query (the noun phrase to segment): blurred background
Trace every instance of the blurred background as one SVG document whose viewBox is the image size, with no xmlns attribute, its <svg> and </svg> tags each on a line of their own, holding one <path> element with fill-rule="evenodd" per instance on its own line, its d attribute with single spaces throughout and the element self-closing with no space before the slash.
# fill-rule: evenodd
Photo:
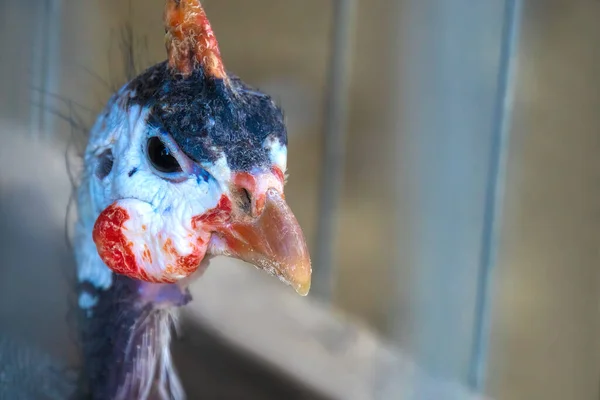
<svg viewBox="0 0 600 400">
<path fill-rule="evenodd" d="M 288 289 L 247 267 L 219 260 L 198 284 L 187 317 L 232 338 L 258 317 L 272 335 L 261 342 L 261 332 L 249 328 L 246 345 L 254 355 L 234 366 L 200 368 L 200 359 L 234 359 L 236 353 L 214 333 L 198 334 L 204 344 L 187 344 L 199 351 L 180 350 L 184 384 L 218 383 L 217 373 L 231 376 L 221 382 L 230 389 L 237 376 L 246 394 L 215 394 L 212 398 L 245 398 L 261 379 L 240 371 L 256 371 L 255 361 L 267 347 L 285 346 L 284 316 L 292 302 L 307 302 L 333 316 L 341 314 L 382 342 L 407 354 L 430 374 L 482 392 L 495 399 L 593 400 L 600 398 L 600 139 L 600 6 L 597 0 L 339 0 L 204 0 L 204 4 L 217 35 L 226 66 L 249 83 L 272 95 L 286 110 L 289 135 L 289 182 L 285 193 L 309 241 L 314 267 L 314 288 L 309 298 L 278 301 L 279 319 L 258 316 L 266 311 L 257 306 L 241 313 L 229 297 L 246 296 L 244 302 L 255 303 L 252 286 L 239 290 L 241 283 L 256 282 L 255 295 L 288 300 Z M 67 318 L 73 260 L 65 238 L 65 217 L 71 189 L 66 166 L 77 169 L 77 151 L 85 141 L 85 133 L 113 91 L 126 82 L 126 77 L 165 58 L 162 21 L 163 0 L 0 0 L 0 335 L 19 338 L 67 364 L 76 359 Z M 277 347 L 263 373 L 265 384 L 292 387 L 280 378 L 267 379 L 290 355 Z M 286 377 L 309 388 L 311 371 L 286 370 Z M 294 398 L 276 388 L 255 398 Z M 324 376 L 321 391 L 334 371 L 315 367 Z M 299 365 L 310 365 L 310 351 L 294 361 Z M 392 391 L 379 398 L 399 399 Z"/>
</svg>

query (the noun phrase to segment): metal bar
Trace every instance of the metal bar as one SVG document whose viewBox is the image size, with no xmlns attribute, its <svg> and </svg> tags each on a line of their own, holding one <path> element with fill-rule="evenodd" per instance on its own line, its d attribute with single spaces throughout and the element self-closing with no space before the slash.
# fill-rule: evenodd
<svg viewBox="0 0 600 400">
<path fill-rule="evenodd" d="M 469 0 L 404 0 L 398 14 L 397 67 L 397 112 L 391 116 L 398 136 L 396 149 L 398 238 L 396 245 L 397 263 L 392 271 L 397 289 L 397 299 L 391 324 L 397 342 L 415 357 L 418 363 L 434 375 L 447 377 L 465 385 L 469 383 L 477 317 L 476 312 L 480 289 L 481 254 L 486 245 L 482 234 L 486 215 L 491 159 L 496 135 L 498 79 L 502 66 L 502 49 L 504 40 L 506 0 L 492 0 L 480 3 L 474 8 Z"/>
<path fill-rule="evenodd" d="M 32 47 L 33 53 L 32 57 L 31 97 L 32 106 L 30 112 L 30 130 L 32 135 L 38 139 L 42 136 L 47 137 L 53 136 L 53 126 L 54 117 L 46 111 L 46 93 L 55 93 L 57 86 L 57 76 L 60 69 L 60 27 L 62 0 L 43 0 L 37 10 L 37 28 Z"/>
<path fill-rule="evenodd" d="M 356 6 L 356 0 L 335 0 L 334 5 L 334 19 L 332 45 L 329 72 L 323 148 L 321 169 L 322 173 L 320 187 L 319 212 L 316 251 L 313 261 L 314 269 L 314 292 L 323 298 L 331 300 L 333 293 L 335 277 L 334 267 L 335 263 L 334 248 L 340 195 L 343 187 L 345 148 L 347 125 L 349 89 L 351 77 L 351 59 L 353 44 L 353 35 Z"/>
<path fill-rule="evenodd" d="M 517 51 L 518 47 L 521 9 L 522 5 L 520 0 L 506 0 L 505 21 L 499 71 L 493 141 L 490 158 L 489 173 L 483 231 L 483 239 L 476 308 L 473 347 L 469 383 L 471 387 L 479 391 L 484 390 L 488 356 L 491 313 L 491 291 L 493 271 L 497 262 L 499 237 L 502 223 L 502 207 L 507 159 L 509 134 L 512 111 Z"/>
<path fill-rule="evenodd" d="M 32 12 L 35 12 L 35 22 L 36 32 L 31 46 L 32 52 L 31 68 L 32 74 L 30 85 L 31 85 L 31 103 L 35 105 L 30 107 L 30 134 L 37 139 L 39 139 L 43 111 L 45 82 L 45 74 L 44 72 L 47 67 L 46 59 L 47 49 L 45 41 L 48 35 L 49 15 L 49 0 L 42 0 L 38 6 L 33 8 Z"/>
<path fill-rule="evenodd" d="M 45 39 L 45 45 L 47 49 L 45 56 L 46 67 L 44 73 L 44 90 L 48 93 L 55 93 L 59 92 L 61 64 L 61 36 L 63 0 L 50 0 L 48 6 L 48 14 L 46 18 L 48 19 L 47 32 Z M 55 139 L 56 131 L 56 117 L 50 113 L 44 112 L 41 119 L 41 128 L 45 135 Z"/>
</svg>

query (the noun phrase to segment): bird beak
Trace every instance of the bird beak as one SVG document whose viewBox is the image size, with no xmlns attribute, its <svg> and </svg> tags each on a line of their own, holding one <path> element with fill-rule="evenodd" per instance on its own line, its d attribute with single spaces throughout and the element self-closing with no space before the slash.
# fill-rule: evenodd
<svg viewBox="0 0 600 400">
<path fill-rule="evenodd" d="M 266 191 L 260 213 L 254 219 L 234 218 L 228 223 L 218 228 L 215 233 L 222 249 L 219 253 L 243 260 L 277 277 L 284 282 L 294 287 L 297 293 L 303 296 L 308 294 L 311 282 L 311 263 L 305 239 L 301 229 L 294 215 L 278 190 L 271 188 Z"/>
</svg>

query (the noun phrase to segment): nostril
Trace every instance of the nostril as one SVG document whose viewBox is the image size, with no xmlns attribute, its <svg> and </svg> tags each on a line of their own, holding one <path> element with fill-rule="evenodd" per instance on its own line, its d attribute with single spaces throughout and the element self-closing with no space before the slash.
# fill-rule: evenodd
<svg viewBox="0 0 600 400">
<path fill-rule="evenodd" d="M 246 189 L 242 189 L 244 199 L 248 202 L 246 203 L 251 203 L 251 196 L 248 190 Z"/>
<path fill-rule="evenodd" d="M 247 189 L 243 188 L 239 191 L 239 195 L 238 197 L 240 206 L 244 212 L 248 214 L 252 214 L 252 197 L 250 193 Z"/>
<path fill-rule="evenodd" d="M 239 210 L 248 216 L 252 217 L 258 212 L 257 205 L 261 196 L 260 189 L 257 179 L 254 175 L 248 172 L 237 172 L 232 179 L 232 194 L 234 197 Z"/>
</svg>

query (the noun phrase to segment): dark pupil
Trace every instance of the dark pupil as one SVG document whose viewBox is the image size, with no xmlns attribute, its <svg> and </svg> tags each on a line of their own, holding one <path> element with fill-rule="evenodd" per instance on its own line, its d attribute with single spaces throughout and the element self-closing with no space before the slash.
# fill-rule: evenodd
<svg viewBox="0 0 600 400">
<path fill-rule="evenodd" d="M 167 173 L 179 172 L 182 169 L 177 161 L 170 153 L 162 141 L 157 137 L 151 137 L 148 142 L 148 157 L 153 167 L 160 172 Z"/>
</svg>

